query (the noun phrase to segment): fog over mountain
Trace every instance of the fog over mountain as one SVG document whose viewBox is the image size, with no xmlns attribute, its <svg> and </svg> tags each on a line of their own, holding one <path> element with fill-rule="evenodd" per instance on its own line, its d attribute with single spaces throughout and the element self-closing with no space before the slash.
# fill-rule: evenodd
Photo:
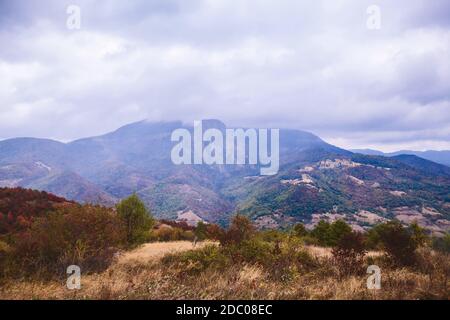
<svg viewBox="0 0 450 320">
<path fill-rule="evenodd" d="M 66 141 L 103 134 L 123 125 L 146 118 L 152 121 L 170 121 L 182 119 L 190 123 L 195 119 L 217 118 L 232 126 L 263 127 L 301 129 L 316 133 L 326 141 L 345 148 L 371 148 L 388 152 L 400 150 L 450 150 L 449 55 L 449 29 L 450 3 L 446 0 L 381 0 L 376 2 L 381 13 L 380 30 L 367 29 L 368 9 L 374 2 L 366 0 L 316 1 L 192 0 L 80 1 L 52 0 L 0 0 L 0 138 L 25 137 L 40 137 Z M 78 4 L 81 14 L 81 28 L 73 31 L 67 28 L 67 7 Z"/>
</svg>

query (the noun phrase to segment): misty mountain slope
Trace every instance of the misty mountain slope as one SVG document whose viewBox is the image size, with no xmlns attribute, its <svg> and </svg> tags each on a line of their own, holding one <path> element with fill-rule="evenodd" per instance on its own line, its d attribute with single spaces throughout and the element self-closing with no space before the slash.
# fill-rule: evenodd
<svg viewBox="0 0 450 320">
<path fill-rule="evenodd" d="M 25 138 L 15 138 L 6 140 L 0 141 L 0 165 L 16 163 L 23 163 L 39 161 L 51 165 L 59 165 L 64 163 L 64 158 L 66 154 L 66 145 L 63 143 L 47 139 Z"/>
<path fill-rule="evenodd" d="M 413 155 L 403 154 L 393 156 L 394 159 L 399 161 L 427 174 L 440 176 L 445 175 L 450 177 L 450 167 L 440 164 L 429 161 L 417 156 Z"/>
<path fill-rule="evenodd" d="M 23 186 L 32 189 L 43 190 L 58 195 L 65 195 L 68 199 L 86 203 L 103 204 L 101 205 L 113 206 L 118 200 L 106 192 L 96 185 L 78 175 L 78 174 L 68 171 L 63 171 L 65 172 L 54 173 L 33 181 Z"/>
<path fill-rule="evenodd" d="M 184 213 L 194 214 L 207 221 L 226 223 L 231 213 L 240 212 L 251 217 L 262 227 L 279 227 L 300 221 L 309 224 L 320 218 L 329 219 L 340 217 L 357 226 L 363 227 L 384 219 L 398 218 L 403 221 L 415 219 L 432 230 L 439 231 L 446 230 L 450 212 L 450 175 L 444 166 L 413 156 L 386 157 L 357 154 L 330 145 L 311 133 L 295 130 L 280 130 L 280 171 L 274 176 L 260 176 L 259 166 L 241 165 L 174 165 L 169 157 L 174 144 L 170 140 L 172 131 L 182 127 L 192 132 L 194 127 L 177 122 L 153 123 L 142 121 L 125 126 L 105 135 L 77 140 L 66 144 L 50 140 L 26 138 L 0 141 L 0 185 L 29 187 L 48 191 L 73 200 L 113 205 L 115 201 L 136 192 L 158 217 L 175 219 Z M 216 128 L 225 133 L 225 125 L 218 120 L 207 120 L 202 122 L 203 128 Z"/>
<path fill-rule="evenodd" d="M 384 153 L 380 151 L 369 149 L 355 149 L 351 152 L 359 153 L 367 155 L 378 155 L 382 156 L 393 157 L 401 155 L 414 155 L 421 158 L 440 164 L 450 167 L 450 150 L 436 151 L 432 150 L 426 151 L 419 151 L 403 150 L 395 152 L 388 153 Z"/>
<path fill-rule="evenodd" d="M 51 167 L 40 161 L 33 162 L 21 163 L 5 165 L 0 166 L 0 187 L 22 187 L 47 191 L 59 195 L 67 197 L 69 199 L 82 202 L 97 203 L 105 205 L 113 205 L 117 200 L 101 188 L 86 179 L 71 171 L 66 171 L 56 167 Z"/>
<path fill-rule="evenodd" d="M 181 123 L 177 122 L 163 123 L 155 123 L 151 124 L 145 121 L 135 123 L 125 126 L 111 133 L 96 137 L 79 140 L 69 143 L 68 145 L 70 153 L 75 155 L 80 153 L 87 154 L 72 164 L 85 175 L 89 175 L 98 170 L 98 166 L 108 162 L 114 162 L 152 174 L 158 174 L 157 170 L 163 163 L 165 167 L 170 159 L 170 152 L 172 144 L 170 140 L 170 136 L 173 130 L 181 127 Z"/>
</svg>

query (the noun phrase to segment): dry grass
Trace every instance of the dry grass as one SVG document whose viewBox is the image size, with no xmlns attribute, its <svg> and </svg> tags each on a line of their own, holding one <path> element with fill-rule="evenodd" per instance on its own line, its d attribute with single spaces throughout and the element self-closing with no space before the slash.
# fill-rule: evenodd
<svg viewBox="0 0 450 320">
<path fill-rule="evenodd" d="M 214 244 L 214 242 L 206 241 L 197 243 L 195 247 L 194 247 L 192 242 L 188 241 L 175 241 L 171 242 L 162 242 L 148 243 L 141 246 L 133 250 L 119 255 L 118 263 L 122 264 L 126 263 L 135 262 L 141 262 L 143 263 L 162 258 L 164 255 L 174 253 L 195 249 L 201 248 L 209 244 Z"/>
<path fill-rule="evenodd" d="M 326 247 L 321 247 L 313 245 L 305 245 L 305 247 L 309 253 L 310 252 L 313 256 L 320 258 L 331 258 L 332 256 L 332 248 Z M 375 257 L 380 257 L 383 253 L 379 251 L 368 251 L 366 255 L 368 257 L 377 258 Z"/>
<path fill-rule="evenodd" d="M 437 279 L 434 275 L 407 269 L 392 269 L 382 266 L 382 290 L 368 290 L 366 287 L 367 275 L 351 276 L 338 280 L 336 276 L 337 272 L 329 256 L 329 249 L 307 246 L 307 250 L 321 261 L 321 265 L 311 272 L 297 273 L 287 281 L 274 281 L 268 271 L 257 265 L 247 264 L 234 264 L 224 271 L 208 269 L 196 275 L 188 275 L 175 265 L 169 267 L 160 262 L 158 258 L 167 253 L 193 249 L 190 242 L 150 243 L 123 255 L 103 273 L 82 276 L 82 290 L 67 290 L 64 281 L 38 282 L 13 281 L 4 283 L 0 289 L 0 299 L 428 299 L 449 299 L 449 287 L 448 279 Z M 446 262 L 443 267 L 448 268 L 448 256 Z M 196 246 L 201 248 L 205 243 Z"/>
</svg>

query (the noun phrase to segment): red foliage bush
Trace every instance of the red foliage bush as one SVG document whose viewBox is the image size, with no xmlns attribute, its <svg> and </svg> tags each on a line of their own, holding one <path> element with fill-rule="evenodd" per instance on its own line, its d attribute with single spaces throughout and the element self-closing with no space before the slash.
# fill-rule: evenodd
<svg viewBox="0 0 450 320">
<path fill-rule="evenodd" d="M 20 188 L 0 188 L 0 235 L 22 231 L 30 226 L 35 218 L 43 216 L 59 207 L 63 206 L 65 204 L 75 204 L 73 202 L 46 192 Z"/>
<path fill-rule="evenodd" d="M 80 266 L 83 272 L 100 271 L 107 267 L 111 263 L 115 250 L 125 242 L 124 228 L 120 220 L 112 210 L 104 207 L 87 205 L 83 206 L 78 205 L 59 209 L 45 217 L 37 218 L 28 230 L 16 235 L 14 239 L 14 251 L 12 256 L 19 272 L 25 274 L 36 274 L 36 273 L 57 275 L 65 273 L 66 268 L 72 264 Z"/>
<path fill-rule="evenodd" d="M 231 223 L 229 228 L 221 235 L 220 241 L 222 245 L 226 245 L 239 244 L 246 240 L 250 239 L 255 233 L 255 229 L 250 219 L 242 215 L 238 215 L 234 216 Z"/>
</svg>

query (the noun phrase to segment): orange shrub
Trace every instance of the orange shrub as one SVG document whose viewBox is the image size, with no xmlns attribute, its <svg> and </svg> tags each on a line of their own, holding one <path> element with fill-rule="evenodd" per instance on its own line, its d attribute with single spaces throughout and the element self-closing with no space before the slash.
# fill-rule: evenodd
<svg viewBox="0 0 450 320">
<path fill-rule="evenodd" d="M 220 240 L 221 244 L 224 245 L 239 244 L 246 240 L 247 240 L 254 236 L 255 232 L 255 229 L 250 219 L 245 216 L 237 214 L 239 215 L 234 216 L 231 223 L 229 228 L 225 231 Z"/>
<path fill-rule="evenodd" d="M 72 264 L 80 266 L 83 272 L 98 271 L 106 268 L 110 263 L 117 248 L 125 242 L 125 232 L 121 221 L 113 211 L 105 207 L 84 205 L 62 208 L 46 216 L 35 220 L 29 230 L 15 237 L 15 245 L 12 254 L 19 274 L 31 274 L 40 273 L 56 275 L 65 273 L 67 267 Z"/>
<path fill-rule="evenodd" d="M 173 241 L 184 240 L 193 241 L 195 237 L 194 232 L 190 230 L 184 230 L 180 228 L 168 226 L 169 225 L 164 225 L 156 229 L 151 231 L 149 238 L 150 241 Z"/>
</svg>

